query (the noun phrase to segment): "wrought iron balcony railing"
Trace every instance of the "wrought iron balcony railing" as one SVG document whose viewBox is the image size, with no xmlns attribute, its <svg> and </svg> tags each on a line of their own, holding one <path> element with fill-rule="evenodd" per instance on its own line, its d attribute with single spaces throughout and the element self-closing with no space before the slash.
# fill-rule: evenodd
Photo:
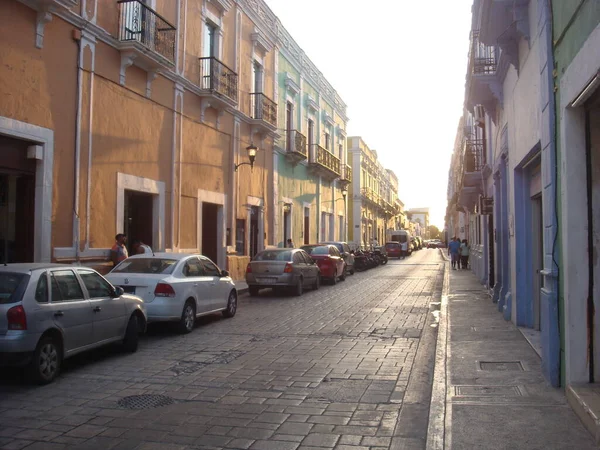
<svg viewBox="0 0 600 450">
<path fill-rule="evenodd" d="M 200 88 L 226 97 L 236 103 L 238 102 L 238 74 L 214 57 L 199 57 L 200 71 Z"/>
<path fill-rule="evenodd" d="M 496 73 L 497 65 L 497 48 L 494 46 L 489 46 L 484 44 L 479 41 L 479 30 L 473 30 L 471 34 L 471 45 L 470 54 L 472 69 L 472 73 L 476 75 L 491 75 Z"/>
<path fill-rule="evenodd" d="M 287 130 L 286 135 L 286 151 L 289 153 L 293 153 L 303 157 L 302 159 L 306 159 L 308 156 L 307 142 L 307 138 L 303 134 L 296 130 Z"/>
<path fill-rule="evenodd" d="M 486 163 L 485 158 L 485 139 L 466 139 L 465 143 L 464 166 L 464 170 L 466 173 L 481 172 Z"/>
<path fill-rule="evenodd" d="M 251 119 L 261 120 L 266 122 L 273 126 L 277 126 L 277 104 L 262 93 L 250 93 L 251 105 Z"/>
<path fill-rule="evenodd" d="M 331 172 L 340 175 L 340 160 L 330 152 L 324 148 L 317 144 L 313 145 L 315 146 L 314 162 L 319 165 L 327 169 Z"/>
<path fill-rule="evenodd" d="M 120 17 L 119 40 L 124 42 L 133 41 L 138 42 L 146 47 L 150 50 L 159 54 L 173 63 L 175 54 L 176 28 L 152 9 L 139 0 L 119 0 Z"/>
<path fill-rule="evenodd" d="M 346 164 L 343 167 L 342 179 L 345 181 L 350 182 L 352 181 L 352 167 Z"/>
</svg>

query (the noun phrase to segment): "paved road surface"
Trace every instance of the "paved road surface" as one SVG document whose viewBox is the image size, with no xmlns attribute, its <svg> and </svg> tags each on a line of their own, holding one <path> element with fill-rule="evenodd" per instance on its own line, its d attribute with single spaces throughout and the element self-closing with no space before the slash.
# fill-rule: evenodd
<svg viewBox="0 0 600 450">
<path fill-rule="evenodd" d="M 202 319 L 191 334 L 182 336 L 165 326 L 152 326 L 136 354 L 123 354 L 113 347 L 78 356 L 66 363 L 60 379 L 46 387 L 31 386 L 20 380 L 18 370 L 0 374 L 0 448 L 198 449 L 211 448 L 244 449 L 302 449 L 325 448 L 348 449 L 424 448 L 435 337 L 433 306 L 440 300 L 444 265 L 438 250 L 422 250 L 404 261 L 391 261 L 388 265 L 348 277 L 346 281 L 295 297 L 277 297 L 265 290 L 258 298 L 243 296 L 235 319 L 223 319 L 219 316 Z M 145 400 L 164 400 L 165 406 L 131 410 L 126 398 L 138 395 L 162 395 Z"/>
</svg>

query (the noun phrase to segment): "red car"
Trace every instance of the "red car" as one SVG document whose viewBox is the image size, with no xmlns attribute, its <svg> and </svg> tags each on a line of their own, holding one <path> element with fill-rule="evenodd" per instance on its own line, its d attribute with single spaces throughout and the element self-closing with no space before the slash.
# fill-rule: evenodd
<svg viewBox="0 0 600 450">
<path fill-rule="evenodd" d="M 385 244 L 385 248 L 389 258 L 394 258 L 392 257 L 400 258 L 402 255 L 401 244 L 397 242 L 389 242 Z"/>
<path fill-rule="evenodd" d="M 338 279 L 343 282 L 346 277 L 346 269 L 344 260 L 336 246 L 332 245 L 320 245 L 306 245 L 301 247 L 301 249 L 307 252 L 317 264 L 320 269 L 322 277 L 329 279 L 332 284 L 336 284 Z"/>
</svg>

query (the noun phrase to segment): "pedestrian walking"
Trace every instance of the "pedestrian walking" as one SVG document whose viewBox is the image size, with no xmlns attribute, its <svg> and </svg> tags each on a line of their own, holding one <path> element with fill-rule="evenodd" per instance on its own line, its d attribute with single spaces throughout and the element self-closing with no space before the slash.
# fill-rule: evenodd
<svg viewBox="0 0 600 450">
<path fill-rule="evenodd" d="M 467 240 L 463 238 L 463 240 L 460 247 L 460 256 L 462 269 L 467 269 L 468 267 L 469 258 L 470 252 L 470 247 Z"/>
<path fill-rule="evenodd" d="M 291 238 L 288 238 L 286 243 L 286 247 L 289 248 L 295 248 L 295 246 Z"/>
<path fill-rule="evenodd" d="M 460 245 L 460 241 L 458 237 L 454 237 L 448 245 L 448 253 L 451 257 L 451 261 L 452 269 L 456 270 L 459 265 Z"/>
<path fill-rule="evenodd" d="M 404 260 L 407 254 L 408 248 L 408 243 L 405 241 L 400 244 L 401 246 L 401 258 Z"/>
<path fill-rule="evenodd" d="M 151 247 L 146 244 L 145 244 L 140 240 L 135 238 L 132 242 L 132 253 L 135 254 L 153 254 Z"/>
<path fill-rule="evenodd" d="M 110 253 L 110 258 L 114 266 L 118 265 L 122 261 L 128 258 L 128 252 L 126 246 L 126 235 L 121 233 L 120 233 L 115 236 L 115 243 L 112 247 Z"/>
</svg>

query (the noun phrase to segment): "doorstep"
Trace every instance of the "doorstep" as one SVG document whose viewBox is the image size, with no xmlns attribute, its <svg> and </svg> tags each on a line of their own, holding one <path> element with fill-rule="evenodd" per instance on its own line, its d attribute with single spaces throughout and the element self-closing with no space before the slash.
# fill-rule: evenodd
<svg viewBox="0 0 600 450">
<path fill-rule="evenodd" d="M 569 403 L 575 412 L 594 438 L 597 444 L 600 444 L 600 384 L 584 384 L 580 385 L 571 385 L 566 388 L 566 396 Z"/>
</svg>

